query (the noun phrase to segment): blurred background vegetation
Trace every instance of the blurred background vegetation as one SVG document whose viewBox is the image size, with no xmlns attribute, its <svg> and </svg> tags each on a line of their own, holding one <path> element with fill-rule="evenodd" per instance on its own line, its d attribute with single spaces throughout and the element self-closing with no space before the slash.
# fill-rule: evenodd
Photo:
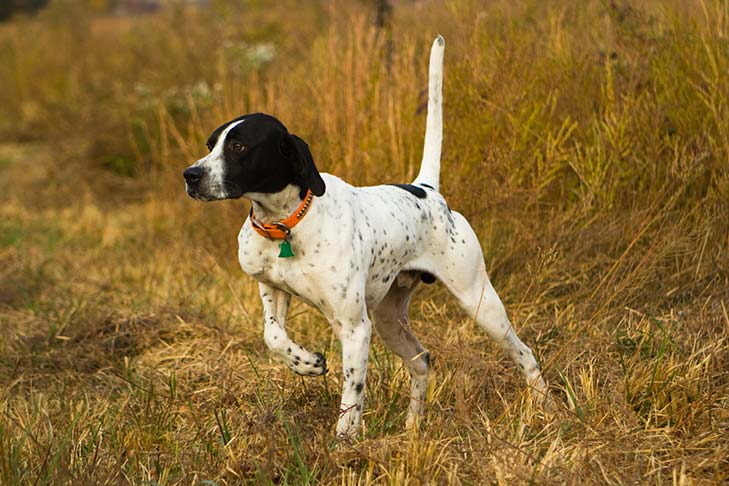
<svg viewBox="0 0 729 486">
<path fill-rule="evenodd" d="M 12 15 L 33 13 L 47 5 L 48 0 L 9 0 L 0 4 L 0 22 L 9 19 Z"/>
<path fill-rule="evenodd" d="M 0 483 L 65 482 L 236 483 L 243 480 L 280 483 L 394 483 L 719 483 L 729 478 L 729 372 L 729 82 L 729 3 L 723 0 L 564 0 L 232 1 L 12 0 L 0 8 L 0 344 Z M 522 338 L 533 347 L 558 398 L 558 410 L 549 415 L 531 407 L 518 374 L 437 285 L 421 289 L 411 323 L 436 360 L 426 419 L 419 439 L 402 434 L 407 399 L 404 369 L 375 339 L 369 374 L 366 430 L 362 441 L 343 450 L 332 447 L 339 383 L 338 346 L 322 316 L 298 304 L 292 309 L 291 334 L 314 350 L 325 349 L 333 371 L 322 380 L 300 380 L 271 360 L 261 338 L 256 287 L 236 266 L 236 234 L 246 214 L 245 200 L 202 205 L 185 197 L 181 171 L 205 153 L 204 141 L 216 126 L 245 112 L 271 112 L 310 144 L 318 167 L 359 185 L 410 180 L 419 167 L 424 132 L 428 49 L 437 33 L 446 37 L 445 116 L 442 190 L 451 206 L 471 220 L 482 242 L 490 274 Z"/>
</svg>

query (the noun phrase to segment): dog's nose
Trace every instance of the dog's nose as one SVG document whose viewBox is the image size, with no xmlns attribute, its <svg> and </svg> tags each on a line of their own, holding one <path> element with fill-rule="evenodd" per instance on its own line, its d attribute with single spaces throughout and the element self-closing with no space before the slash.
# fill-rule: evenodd
<svg viewBox="0 0 729 486">
<path fill-rule="evenodd" d="M 192 166 L 185 170 L 183 174 L 185 181 L 189 184 L 193 184 L 199 182 L 203 175 L 204 171 L 201 167 Z"/>
</svg>

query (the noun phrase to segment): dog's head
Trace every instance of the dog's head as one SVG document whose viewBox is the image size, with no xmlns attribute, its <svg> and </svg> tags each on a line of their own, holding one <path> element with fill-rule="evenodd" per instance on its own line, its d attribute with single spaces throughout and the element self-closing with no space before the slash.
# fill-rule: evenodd
<svg viewBox="0 0 729 486">
<path fill-rule="evenodd" d="M 207 142 L 209 153 L 184 171 L 187 193 L 193 198 L 205 201 L 238 198 L 253 193 L 276 193 L 291 185 L 296 185 L 304 191 L 309 188 L 317 197 L 325 193 L 325 184 L 315 166 L 308 145 L 301 138 L 289 133 L 285 126 L 274 117 L 266 114 L 258 113 L 241 116 L 224 124 L 213 131 Z"/>
</svg>

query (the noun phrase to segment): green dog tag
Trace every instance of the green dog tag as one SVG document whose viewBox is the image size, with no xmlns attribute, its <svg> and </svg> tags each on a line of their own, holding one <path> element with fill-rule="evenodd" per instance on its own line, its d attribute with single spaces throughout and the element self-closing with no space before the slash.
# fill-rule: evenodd
<svg viewBox="0 0 729 486">
<path fill-rule="evenodd" d="M 280 249 L 279 258 L 289 258 L 294 256 L 294 255 L 291 248 L 290 242 L 287 240 L 283 240 L 281 244 L 280 245 Z"/>
</svg>

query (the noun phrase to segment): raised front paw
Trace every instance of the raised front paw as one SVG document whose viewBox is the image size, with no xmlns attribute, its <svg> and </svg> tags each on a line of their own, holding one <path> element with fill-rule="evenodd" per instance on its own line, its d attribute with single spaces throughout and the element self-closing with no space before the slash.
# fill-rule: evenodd
<svg viewBox="0 0 729 486">
<path fill-rule="evenodd" d="M 303 376 L 319 376 L 327 373 L 328 371 L 326 364 L 326 359 L 322 353 L 315 352 L 307 359 L 302 359 L 295 356 L 292 362 L 288 365 L 291 370 L 296 373 Z"/>
</svg>

